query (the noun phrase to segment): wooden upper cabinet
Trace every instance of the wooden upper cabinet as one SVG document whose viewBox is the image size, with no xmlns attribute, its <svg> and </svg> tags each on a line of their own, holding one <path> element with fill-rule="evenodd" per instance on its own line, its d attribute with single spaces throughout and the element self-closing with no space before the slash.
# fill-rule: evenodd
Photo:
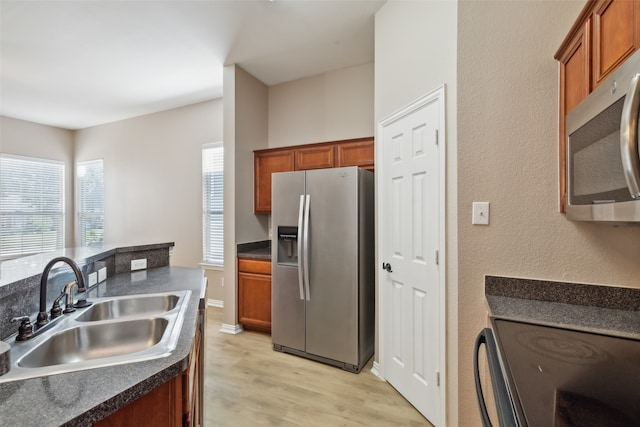
<svg viewBox="0 0 640 427">
<path fill-rule="evenodd" d="M 334 159 L 335 148 L 333 144 L 327 145 L 316 145 L 306 148 L 299 148 L 295 149 L 295 170 L 305 170 L 325 168 L 333 168 L 335 164 Z"/>
<path fill-rule="evenodd" d="M 590 54 L 590 33 L 591 21 L 589 18 L 574 37 L 563 54 L 559 59 L 560 63 L 560 70 L 561 86 L 563 89 L 560 94 L 561 100 L 560 106 L 563 117 L 584 99 L 589 93 L 591 89 L 591 69 L 589 65 L 591 61 Z"/>
<path fill-rule="evenodd" d="M 600 83 L 627 58 L 638 48 L 638 14 L 637 10 L 640 6 L 640 2 L 633 0 L 601 0 L 596 3 L 593 13 L 593 74 L 594 88 Z"/>
<path fill-rule="evenodd" d="M 269 149 L 254 151 L 254 214 L 271 214 L 271 174 L 277 172 L 351 166 L 359 166 L 370 170 L 374 170 L 374 137 L 362 138 Z"/>
<path fill-rule="evenodd" d="M 346 143 L 340 143 L 336 145 L 337 159 L 336 167 L 357 166 L 369 169 L 373 169 L 374 165 L 374 138 L 366 138 L 361 141 Z"/>
<path fill-rule="evenodd" d="M 555 59 L 559 61 L 560 70 L 559 111 L 559 129 L 560 211 L 565 213 L 566 201 L 566 116 L 596 87 L 640 47 L 640 0 L 588 0 L 555 55 Z"/>
<path fill-rule="evenodd" d="M 271 174 L 277 172 L 294 171 L 294 150 L 263 150 L 254 152 L 254 213 L 259 214 L 267 214 L 271 212 Z"/>
</svg>

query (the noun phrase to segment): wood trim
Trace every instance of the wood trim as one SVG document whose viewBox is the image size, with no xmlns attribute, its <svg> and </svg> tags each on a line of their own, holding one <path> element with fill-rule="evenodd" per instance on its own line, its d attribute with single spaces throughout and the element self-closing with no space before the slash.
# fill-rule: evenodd
<svg viewBox="0 0 640 427">
<path fill-rule="evenodd" d="M 318 147 L 324 145 L 334 145 L 340 143 L 351 143 L 367 141 L 372 139 L 375 137 L 371 136 L 370 137 L 356 138 L 350 139 L 329 141 L 314 143 L 289 146 L 275 147 L 266 149 L 256 150 L 255 149 L 254 153 L 266 153 L 274 151 L 299 149 L 301 148 Z"/>
<path fill-rule="evenodd" d="M 592 13 L 595 7 L 598 0 L 588 0 L 585 4 L 583 8 L 566 36 L 558 49 L 554 55 L 554 59 L 559 60 L 562 54 L 566 51 L 568 46 L 572 43 L 577 33 L 579 33 L 582 29 L 583 24 L 586 20 Z"/>
</svg>

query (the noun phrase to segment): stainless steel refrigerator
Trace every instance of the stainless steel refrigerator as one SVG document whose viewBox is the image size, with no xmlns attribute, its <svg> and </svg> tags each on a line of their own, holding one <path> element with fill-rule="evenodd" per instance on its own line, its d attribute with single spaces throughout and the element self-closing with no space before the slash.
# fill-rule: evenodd
<svg viewBox="0 0 640 427">
<path fill-rule="evenodd" d="M 373 173 L 356 167 L 273 173 L 272 178 L 272 339 L 274 350 L 294 354 L 337 366 L 358 373 L 374 352 L 374 184 Z"/>
</svg>

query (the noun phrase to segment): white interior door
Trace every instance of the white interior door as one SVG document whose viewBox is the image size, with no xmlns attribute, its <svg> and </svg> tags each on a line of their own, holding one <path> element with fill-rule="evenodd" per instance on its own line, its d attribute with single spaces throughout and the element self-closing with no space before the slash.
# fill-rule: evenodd
<svg viewBox="0 0 640 427">
<path fill-rule="evenodd" d="M 379 265 L 387 268 L 379 274 L 380 317 L 381 374 L 391 384 L 435 426 L 442 425 L 444 420 L 444 319 L 444 168 L 444 86 L 380 123 L 378 137 L 380 154 L 377 168 L 379 195 Z"/>
</svg>

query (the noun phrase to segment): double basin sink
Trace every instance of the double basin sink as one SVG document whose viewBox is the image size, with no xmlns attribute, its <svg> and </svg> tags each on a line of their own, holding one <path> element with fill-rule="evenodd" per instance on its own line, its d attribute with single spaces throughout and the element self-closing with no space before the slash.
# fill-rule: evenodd
<svg viewBox="0 0 640 427">
<path fill-rule="evenodd" d="M 191 291 L 176 292 L 153 294 L 144 294 L 121 297 L 99 298 L 89 298 L 94 303 L 89 307 L 55 320 L 55 324 L 31 339 L 23 342 L 11 342 L 11 370 L 0 378 L 0 383 L 75 371 L 159 358 L 168 356 L 176 346 L 181 330 Z"/>
</svg>

